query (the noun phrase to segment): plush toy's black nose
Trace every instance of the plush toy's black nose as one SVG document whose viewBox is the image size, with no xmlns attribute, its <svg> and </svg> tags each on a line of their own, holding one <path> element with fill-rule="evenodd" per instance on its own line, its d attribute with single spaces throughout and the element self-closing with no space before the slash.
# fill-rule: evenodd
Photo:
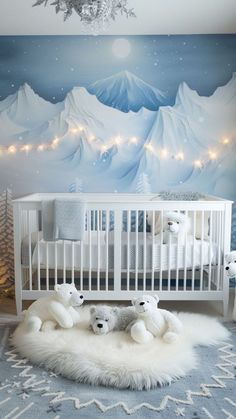
<svg viewBox="0 0 236 419">
<path fill-rule="evenodd" d="M 145 302 L 140 302 L 140 304 L 141 306 L 145 304 Z"/>
<path fill-rule="evenodd" d="M 80 295 L 80 299 L 83 299 L 84 298 L 83 295 Z"/>
<path fill-rule="evenodd" d="M 228 265 L 225 269 L 228 270 L 229 270 L 229 269 Z"/>
<path fill-rule="evenodd" d="M 97 324 L 98 329 L 99 328 L 103 328 L 103 324 Z"/>
<path fill-rule="evenodd" d="M 169 221 L 168 224 L 168 225 L 172 226 L 170 225 L 173 225 L 173 222 Z"/>
</svg>

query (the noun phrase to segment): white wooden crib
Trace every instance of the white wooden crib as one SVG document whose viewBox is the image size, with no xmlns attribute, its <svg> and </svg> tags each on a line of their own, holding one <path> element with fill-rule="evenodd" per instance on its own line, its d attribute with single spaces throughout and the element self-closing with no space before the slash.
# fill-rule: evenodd
<svg viewBox="0 0 236 419">
<path fill-rule="evenodd" d="M 33 300 L 52 292 L 56 283 L 73 282 L 84 294 L 86 300 L 128 300 L 143 293 L 158 294 L 161 300 L 219 300 L 223 302 L 224 315 L 228 307 L 229 284 L 224 268 L 224 254 L 230 251 L 231 221 L 231 212 L 232 202 L 218 198 L 208 196 L 196 201 L 162 201 L 158 195 L 120 194 L 53 194 L 35 194 L 14 200 L 14 238 L 16 295 L 17 314 L 22 311 L 22 300 Z M 62 198 L 79 199 L 86 201 L 86 228 L 84 241 L 44 241 L 42 237 L 42 201 L 48 199 Z M 164 218 L 167 211 L 182 211 L 191 218 L 191 235 L 186 235 L 184 244 L 176 243 L 163 244 L 162 236 Z M 158 216 L 160 223 L 160 235 L 156 234 L 155 227 Z M 151 226 L 147 223 L 151 218 Z"/>
</svg>

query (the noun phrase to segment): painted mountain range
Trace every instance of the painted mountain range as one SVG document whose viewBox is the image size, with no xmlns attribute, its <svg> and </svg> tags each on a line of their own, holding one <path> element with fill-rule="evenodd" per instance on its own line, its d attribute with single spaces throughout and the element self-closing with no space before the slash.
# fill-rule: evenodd
<svg viewBox="0 0 236 419">
<path fill-rule="evenodd" d="M 20 152 L 14 155 L 6 153 L 1 162 L 1 183 L 9 187 L 9 181 L 19 194 L 35 191 L 65 191 L 79 179 L 80 188 L 86 191 L 135 191 L 139 177 L 143 172 L 147 175 L 153 192 L 162 189 L 189 189 L 212 193 L 234 199 L 236 194 L 234 181 L 236 173 L 234 157 L 236 132 L 235 121 L 236 97 L 236 75 L 224 86 L 220 87 L 209 97 L 200 96 L 185 83 L 180 84 L 174 106 L 160 106 L 165 100 L 164 94 L 128 72 L 123 72 L 93 84 L 87 89 L 80 87 L 73 88 L 62 102 L 55 104 L 46 101 L 37 95 L 28 84 L 24 84 L 17 92 L 0 102 L 0 119 L 1 145 L 42 144 L 51 142 L 55 137 L 59 138 L 59 144 L 53 149 L 26 153 Z M 202 161 L 201 167 L 195 167 L 193 161 Z M 162 150 L 168 151 L 167 155 L 160 158 Z M 226 137 L 230 140 L 226 145 L 221 142 Z M 215 158 L 209 158 L 209 150 L 214 154 Z"/>
</svg>

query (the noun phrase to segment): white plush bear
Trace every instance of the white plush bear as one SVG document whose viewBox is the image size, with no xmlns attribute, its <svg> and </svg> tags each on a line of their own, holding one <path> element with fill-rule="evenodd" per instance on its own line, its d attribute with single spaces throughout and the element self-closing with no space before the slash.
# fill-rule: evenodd
<svg viewBox="0 0 236 419">
<path fill-rule="evenodd" d="M 225 255 L 226 266 L 225 267 L 226 273 L 229 278 L 236 278 L 236 251 L 233 251 Z M 235 322 L 236 320 L 236 287 L 235 290 L 235 297 L 233 310 L 232 317 Z"/>
<path fill-rule="evenodd" d="M 119 330 L 126 330 L 133 320 L 137 320 L 138 317 L 134 307 L 121 307 L 99 306 L 92 306 L 90 309 L 90 313 L 91 317 L 90 320 L 90 324 L 95 334 L 106 334 L 112 331 Z"/>
<path fill-rule="evenodd" d="M 182 324 L 178 318 L 173 314 L 166 310 L 160 309 L 159 310 L 157 306 L 159 299 L 157 295 L 153 296 L 145 295 L 141 297 L 133 300 L 132 302 L 138 315 L 138 321 L 135 322 L 131 328 L 131 336 L 136 342 L 140 343 L 144 343 L 148 342 L 157 336 L 163 337 L 163 340 L 167 343 L 171 343 L 175 341 L 178 337 L 182 330 Z"/>
<path fill-rule="evenodd" d="M 177 239 L 179 242 L 179 244 L 184 245 L 185 243 L 185 238 L 188 233 L 190 229 L 190 221 L 189 217 L 185 214 L 176 212 L 169 212 L 165 215 L 164 219 L 163 234 L 163 242 L 164 244 L 168 244 L 169 242 L 173 243 L 177 243 Z"/>
<path fill-rule="evenodd" d="M 74 284 L 64 284 L 58 285 L 58 284 L 54 286 L 55 294 L 46 297 L 40 298 L 33 303 L 24 314 L 25 314 L 24 321 L 29 332 L 35 332 L 40 330 L 46 331 L 54 328 L 58 325 L 64 328 L 70 328 L 79 322 L 80 316 L 78 312 L 75 308 L 80 306 L 83 304 L 84 298 L 82 294 L 77 290 Z"/>
</svg>

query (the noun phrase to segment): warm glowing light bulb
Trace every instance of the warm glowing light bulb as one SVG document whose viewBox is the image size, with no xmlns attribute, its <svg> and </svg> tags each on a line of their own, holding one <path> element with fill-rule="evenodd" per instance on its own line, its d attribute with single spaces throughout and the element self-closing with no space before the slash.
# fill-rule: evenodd
<svg viewBox="0 0 236 419">
<path fill-rule="evenodd" d="M 138 141 L 136 137 L 131 137 L 129 140 L 129 142 L 133 144 L 137 144 Z"/>
<path fill-rule="evenodd" d="M 55 137 L 51 144 L 51 148 L 54 149 L 56 148 L 59 142 L 59 138 L 57 137 Z"/>
<path fill-rule="evenodd" d="M 224 138 L 222 141 L 223 144 L 226 145 L 230 143 L 230 139 L 228 138 Z"/>
<path fill-rule="evenodd" d="M 184 153 L 182 152 L 181 152 L 177 153 L 178 154 L 174 157 L 178 160 L 184 160 Z"/>
<path fill-rule="evenodd" d="M 28 152 L 32 149 L 32 145 L 26 144 L 27 145 L 23 145 L 20 149 L 21 151 Z"/>
<path fill-rule="evenodd" d="M 145 144 L 144 146 L 147 150 L 152 151 L 153 151 L 153 146 L 150 144 Z"/>
<path fill-rule="evenodd" d="M 160 157 L 162 158 L 166 158 L 168 155 L 168 150 L 164 148 L 160 150 Z"/>
<path fill-rule="evenodd" d="M 194 166 L 197 168 L 201 169 L 203 166 L 203 164 L 201 160 L 195 160 L 194 162 Z"/>
<path fill-rule="evenodd" d="M 211 161 L 212 160 L 216 160 L 218 156 L 216 151 L 212 150 L 209 150 L 208 154 Z"/>
<path fill-rule="evenodd" d="M 84 132 L 84 127 L 80 125 L 79 127 L 78 125 L 78 131 L 82 132 L 83 130 Z"/>
<path fill-rule="evenodd" d="M 79 131 L 78 130 L 77 128 L 71 128 L 70 131 L 70 133 L 75 134 Z"/>
<path fill-rule="evenodd" d="M 13 145 L 8 147 L 8 152 L 12 154 L 16 153 L 17 150 L 15 146 Z"/>
<path fill-rule="evenodd" d="M 89 138 L 90 141 L 94 141 L 95 140 L 95 136 L 94 135 L 90 135 Z"/>
<path fill-rule="evenodd" d="M 114 141 L 116 145 L 120 145 L 123 141 L 122 137 L 121 136 L 117 136 Z"/>
<path fill-rule="evenodd" d="M 101 148 L 102 152 L 106 152 L 108 148 L 107 147 L 106 145 L 102 145 Z"/>
<path fill-rule="evenodd" d="M 40 144 L 37 148 L 38 151 L 43 151 L 45 149 L 45 145 L 44 144 Z"/>
</svg>

